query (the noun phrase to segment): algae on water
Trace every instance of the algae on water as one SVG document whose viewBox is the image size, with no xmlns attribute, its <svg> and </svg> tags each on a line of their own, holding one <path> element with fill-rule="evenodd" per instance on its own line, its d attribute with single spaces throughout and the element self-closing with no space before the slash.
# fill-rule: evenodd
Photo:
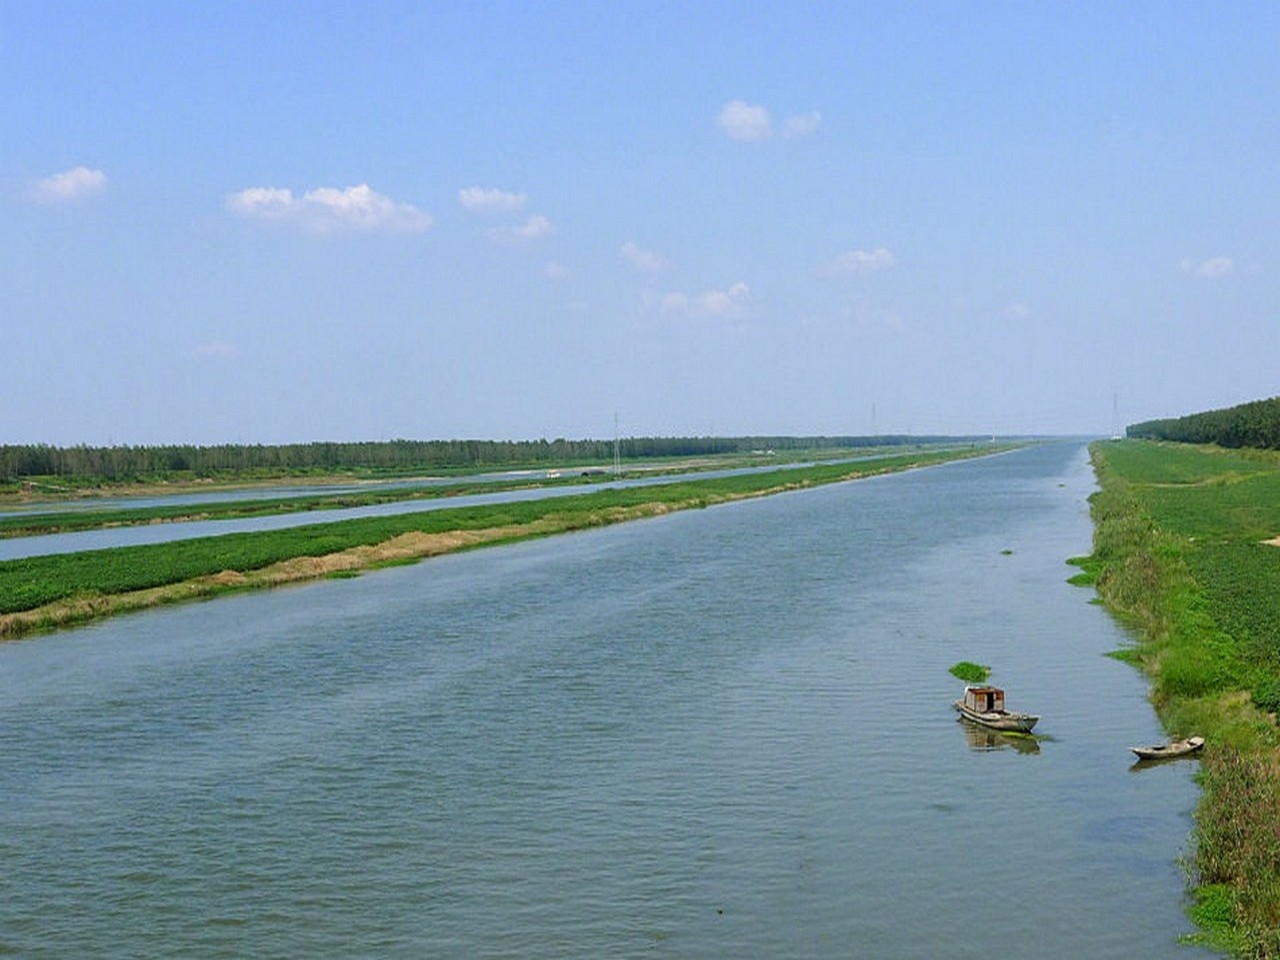
<svg viewBox="0 0 1280 960">
<path fill-rule="evenodd" d="M 967 661 L 961 661 L 950 668 L 950 674 L 968 683 L 978 683 L 985 682 L 989 676 L 991 671 L 990 667 Z"/>
</svg>

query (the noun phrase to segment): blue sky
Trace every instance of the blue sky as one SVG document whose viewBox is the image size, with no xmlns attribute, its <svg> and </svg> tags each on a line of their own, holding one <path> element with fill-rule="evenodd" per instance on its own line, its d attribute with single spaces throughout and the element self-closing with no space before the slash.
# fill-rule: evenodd
<svg viewBox="0 0 1280 960">
<path fill-rule="evenodd" d="M 1121 425 L 1280 394 L 1280 5 L 1273 3 L 602 3 L 208 3 L 0 0 L 0 335 L 4 372 L 0 443 L 127 444 L 613 436 L 615 413 L 623 435 L 946 433 L 1109 433 Z"/>
</svg>

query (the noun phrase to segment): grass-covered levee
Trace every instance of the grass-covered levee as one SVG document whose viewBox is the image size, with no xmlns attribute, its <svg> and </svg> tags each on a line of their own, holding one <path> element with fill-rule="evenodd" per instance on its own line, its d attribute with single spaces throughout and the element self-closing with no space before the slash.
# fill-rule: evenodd
<svg viewBox="0 0 1280 960">
<path fill-rule="evenodd" d="M 1090 499 L 1095 528 L 1092 556 L 1074 561 L 1084 570 L 1075 581 L 1094 585 L 1103 603 L 1134 631 L 1135 645 L 1116 654 L 1145 670 L 1151 679 L 1151 699 L 1169 733 L 1178 736 L 1198 733 L 1207 737 L 1200 777 L 1202 796 L 1195 815 L 1194 848 L 1188 864 L 1195 897 L 1193 916 L 1208 943 L 1242 957 L 1280 958 L 1280 735 L 1274 718 L 1280 707 L 1280 548 L 1274 540 L 1280 533 L 1280 453 L 1127 440 L 1095 443 L 1090 450 L 1101 489 Z"/>
</svg>

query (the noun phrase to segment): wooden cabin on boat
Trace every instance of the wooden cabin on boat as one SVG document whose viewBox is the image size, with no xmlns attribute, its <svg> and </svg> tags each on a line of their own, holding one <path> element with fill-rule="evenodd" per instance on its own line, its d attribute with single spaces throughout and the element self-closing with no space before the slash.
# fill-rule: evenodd
<svg viewBox="0 0 1280 960">
<path fill-rule="evenodd" d="M 1002 689 L 991 686 L 968 686 L 965 690 L 964 706 L 977 713 L 984 713 L 1001 712 L 1005 710 L 1005 695 Z"/>
</svg>

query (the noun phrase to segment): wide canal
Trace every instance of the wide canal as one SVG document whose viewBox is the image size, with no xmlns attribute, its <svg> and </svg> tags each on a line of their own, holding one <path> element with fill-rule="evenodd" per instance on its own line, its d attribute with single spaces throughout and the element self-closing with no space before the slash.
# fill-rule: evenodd
<svg viewBox="0 0 1280 960">
<path fill-rule="evenodd" d="M 372 574 L 149 612 L 0 647 L 0 953 L 31 958 L 95 957 L 838 958 L 1190 958 L 1181 869 L 1196 796 L 1193 761 L 1135 770 L 1127 746 L 1161 737 L 1141 675 L 1104 654 L 1127 640 L 1087 591 L 1067 584 L 1066 557 L 1089 552 L 1091 476 L 1083 443 L 1066 443 L 421 562 Z M 990 664 L 1012 707 L 1042 713 L 1038 741 L 1012 742 L 967 730 L 949 707 L 962 687 L 947 671 L 960 659 Z"/>
</svg>

